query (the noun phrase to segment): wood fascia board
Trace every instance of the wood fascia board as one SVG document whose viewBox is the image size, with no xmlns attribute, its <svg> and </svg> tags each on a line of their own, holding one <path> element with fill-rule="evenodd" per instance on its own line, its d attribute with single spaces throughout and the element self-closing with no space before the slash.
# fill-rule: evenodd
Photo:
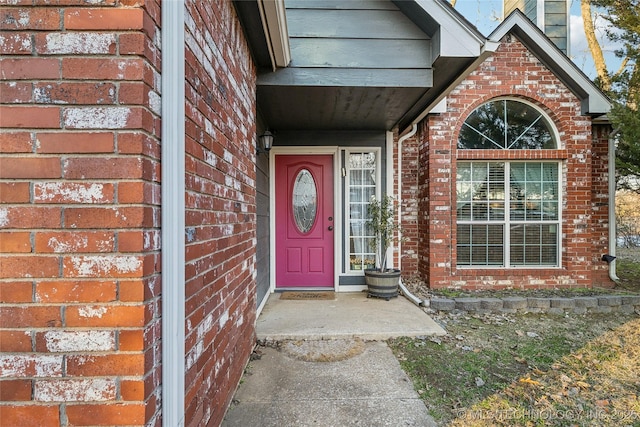
<svg viewBox="0 0 640 427">
<path fill-rule="evenodd" d="M 284 4 L 284 0 L 258 0 L 258 4 L 264 31 L 268 41 L 269 54 L 272 61 L 273 69 L 285 67 L 291 62 L 291 56 L 289 42 L 289 37 L 286 18 L 286 9 Z"/>
<path fill-rule="evenodd" d="M 433 46 L 434 52 L 438 52 L 440 56 L 461 57 L 475 57 L 479 55 L 485 40 L 484 36 L 468 25 L 458 16 L 450 10 L 438 0 L 415 0 L 416 3 L 439 24 L 439 34 L 433 37 L 438 40 L 438 46 Z"/>
<path fill-rule="evenodd" d="M 582 101 L 582 114 L 599 115 L 609 113 L 611 106 L 611 102 L 579 68 L 537 27 L 516 8 L 493 32 L 488 38 L 497 42 L 510 33 L 517 37 L 529 50 L 533 54 L 573 92 Z"/>
<path fill-rule="evenodd" d="M 327 87 L 367 87 L 428 88 L 433 86 L 433 69 L 385 69 L 321 68 L 300 68 L 290 67 L 271 72 L 258 75 L 257 86 L 304 86 Z"/>
</svg>

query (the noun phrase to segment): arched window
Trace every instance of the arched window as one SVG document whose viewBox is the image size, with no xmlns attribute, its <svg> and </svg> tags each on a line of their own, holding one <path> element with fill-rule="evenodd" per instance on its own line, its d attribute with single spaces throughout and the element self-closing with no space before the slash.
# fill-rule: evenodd
<svg viewBox="0 0 640 427">
<path fill-rule="evenodd" d="M 488 102 L 475 109 L 466 119 L 460 131 L 458 149 L 554 149 L 558 147 L 553 125 L 545 114 L 531 104 L 513 99 L 496 99 Z"/>
<path fill-rule="evenodd" d="M 527 155 L 520 156 L 516 159 L 499 159 L 493 154 L 490 160 L 458 160 L 456 169 L 457 227 L 457 266 L 463 268 L 483 266 L 504 268 L 559 267 L 561 263 L 561 169 L 561 161 L 552 159 L 538 160 Z M 518 100 L 501 98 L 490 101 L 475 109 L 466 119 L 461 129 L 458 142 L 458 149 L 526 150 L 557 149 L 559 144 L 555 127 L 546 114 L 531 104 Z"/>
</svg>

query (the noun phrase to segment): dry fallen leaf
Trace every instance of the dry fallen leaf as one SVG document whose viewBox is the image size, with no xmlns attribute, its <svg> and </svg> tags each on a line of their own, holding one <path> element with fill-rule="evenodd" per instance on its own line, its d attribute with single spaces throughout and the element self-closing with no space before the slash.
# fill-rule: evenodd
<svg viewBox="0 0 640 427">
<path fill-rule="evenodd" d="M 591 387 L 590 384 L 587 383 L 582 381 L 578 381 L 577 380 L 576 385 L 582 389 L 587 389 Z"/>
<path fill-rule="evenodd" d="M 556 402 L 561 402 L 563 400 L 563 396 L 559 394 L 554 394 L 550 396 L 552 400 L 554 400 Z"/>
<path fill-rule="evenodd" d="M 563 374 L 560 377 L 560 381 L 564 384 L 573 382 L 572 381 L 572 379 L 567 376 L 568 375 Z"/>
<path fill-rule="evenodd" d="M 540 382 L 533 380 L 529 377 L 525 378 L 523 378 L 518 381 L 521 383 L 530 384 L 536 386 L 540 386 L 541 384 Z"/>
</svg>

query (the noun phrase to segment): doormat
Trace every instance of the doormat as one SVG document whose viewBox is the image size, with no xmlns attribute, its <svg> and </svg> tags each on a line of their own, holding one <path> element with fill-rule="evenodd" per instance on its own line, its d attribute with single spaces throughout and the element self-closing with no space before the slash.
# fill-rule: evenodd
<svg viewBox="0 0 640 427">
<path fill-rule="evenodd" d="M 328 291 L 317 292 L 303 291 L 288 291 L 280 293 L 280 299 L 283 300 L 335 300 L 335 293 Z"/>
</svg>

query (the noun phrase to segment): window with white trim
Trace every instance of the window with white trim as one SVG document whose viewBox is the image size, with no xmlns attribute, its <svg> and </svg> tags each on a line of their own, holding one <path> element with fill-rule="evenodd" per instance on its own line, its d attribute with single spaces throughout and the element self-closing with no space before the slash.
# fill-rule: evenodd
<svg viewBox="0 0 640 427">
<path fill-rule="evenodd" d="M 373 236 L 366 224 L 368 217 L 368 206 L 372 196 L 379 196 L 379 151 L 346 151 L 346 206 L 348 223 L 346 229 L 348 246 L 346 268 L 347 272 L 358 273 L 367 268 L 375 268 L 375 253 L 371 243 Z"/>
<path fill-rule="evenodd" d="M 466 149 L 557 149 L 557 143 L 553 126 L 547 115 L 531 104 L 513 99 L 496 99 L 488 102 L 475 109 L 466 119 L 460 131 L 458 143 L 458 148 Z"/>
<path fill-rule="evenodd" d="M 481 266 L 492 267 L 556 267 L 560 265 L 561 220 L 560 186 L 561 166 L 560 161 L 497 160 L 493 161 L 458 161 L 456 178 L 457 214 L 457 265 L 461 267 Z M 547 116 L 531 104 L 511 99 L 496 99 L 480 106 L 466 119 L 460 132 L 458 149 L 491 149 L 495 150 L 554 149 L 558 146 L 555 128 Z"/>
<path fill-rule="evenodd" d="M 560 219 L 559 184 L 559 162 L 477 162 L 458 162 L 456 187 L 457 201 L 457 266 L 493 266 L 498 267 L 559 266 Z"/>
</svg>

